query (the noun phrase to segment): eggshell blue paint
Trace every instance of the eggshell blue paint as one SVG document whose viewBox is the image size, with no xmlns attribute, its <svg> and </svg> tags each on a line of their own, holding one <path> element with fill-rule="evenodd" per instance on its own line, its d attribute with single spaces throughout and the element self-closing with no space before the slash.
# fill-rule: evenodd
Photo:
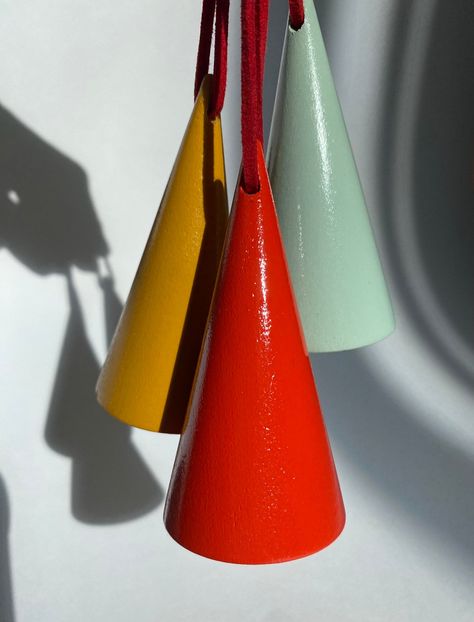
<svg viewBox="0 0 474 622">
<path fill-rule="evenodd" d="M 270 178 L 292 278 L 308 348 L 312 352 L 338 351 L 371 344 L 387 336 L 394 330 L 394 317 L 350 144 L 332 77 L 313 1 L 305 1 L 305 22 L 297 32 L 288 26 L 282 59 L 267 156 Z"/>
</svg>

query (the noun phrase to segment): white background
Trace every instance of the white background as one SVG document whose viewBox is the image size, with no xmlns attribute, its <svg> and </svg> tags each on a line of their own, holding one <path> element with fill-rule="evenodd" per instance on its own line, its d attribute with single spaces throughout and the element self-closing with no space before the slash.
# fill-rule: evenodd
<svg viewBox="0 0 474 622">
<path fill-rule="evenodd" d="M 162 523 L 163 497 L 169 478 L 178 438 L 128 430 L 104 422 L 94 403 L 93 382 L 106 349 L 104 296 L 93 270 L 71 267 L 80 307 L 68 297 L 64 258 L 100 230 L 90 211 L 97 215 L 109 247 L 117 297 L 125 299 L 191 110 L 194 65 L 200 8 L 200 2 L 20 0 L 0 1 L 0 102 L 22 125 L 3 112 L 0 116 L 0 227 L 7 209 L 16 227 L 0 233 L 0 550 L 0 622 L 158 622 L 417 621 L 474 620 L 474 473 L 472 227 L 473 92 L 472 77 L 474 17 L 468 2 L 370 0 L 320 1 L 317 6 L 396 310 L 398 332 L 383 343 L 361 351 L 314 357 L 315 371 L 346 504 L 348 523 L 339 541 L 314 557 L 282 565 L 253 568 L 215 563 L 186 552 L 168 537 Z M 232 3 L 229 89 L 224 119 L 229 188 L 231 196 L 239 160 L 238 3 Z M 284 1 L 274 0 L 271 13 L 265 112 L 268 130 L 286 13 Z M 4 139 L 7 125 L 23 145 L 15 162 Z M 57 265 L 41 263 L 44 252 L 56 258 Z"/>
</svg>

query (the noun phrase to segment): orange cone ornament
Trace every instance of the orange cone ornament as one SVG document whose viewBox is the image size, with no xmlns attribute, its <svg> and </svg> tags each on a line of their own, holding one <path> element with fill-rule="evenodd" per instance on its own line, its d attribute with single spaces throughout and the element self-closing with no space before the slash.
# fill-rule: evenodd
<svg viewBox="0 0 474 622">
<path fill-rule="evenodd" d="M 239 186 L 235 198 L 221 266 L 207 327 L 187 419 L 176 457 L 165 509 L 165 524 L 172 537 L 186 549 L 216 560 L 246 564 L 282 562 L 311 554 L 327 546 L 339 535 L 344 525 L 345 514 L 337 477 L 290 281 L 261 144 L 258 148 L 259 192 L 249 195 Z"/>
<path fill-rule="evenodd" d="M 223 246 L 228 212 L 220 116 L 212 120 L 208 115 L 210 80 L 209 76 L 203 81 L 154 225 L 97 385 L 98 401 L 108 412 L 129 425 L 161 432 L 180 433 L 184 420 Z"/>
</svg>

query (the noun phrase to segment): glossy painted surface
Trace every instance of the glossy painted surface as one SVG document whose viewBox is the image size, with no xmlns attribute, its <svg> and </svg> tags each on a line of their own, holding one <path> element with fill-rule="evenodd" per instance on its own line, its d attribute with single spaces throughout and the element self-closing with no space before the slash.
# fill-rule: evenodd
<svg viewBox="0 0 474 622">
<path fill-rule="evenodd" d="M 345 515 L 340 490 L 290 282 L 275 210 L 266 172 L 263 153 L 260 148 L 259 157 L 261 191 L 253 196 L 237 190 L 221 267 L 186 425 L 180 442 L 171 480 L 165 511 L 165 524 L 170 534 L 183 546 L 201 555 L 222 561 L 251 564 L 280 562 L 308 555 L 326 546 L 337 537 L 344 525 Z"/>
<path fill-rule="evenodd" d="M 99 401 L 108 412 L 131 425 L 150 430 L 179 433 L 183 424 L 223 246 L 228 212 L 220 118 L 210 122 L 207 114 L 209 78 L 205 81 L 198 97 L 127 302 L 98 382 L 97 393 Z"/>
<path fill-rule="evenodd" d="M 305 1 L 305 23 L 297 32 L 288 27 L 281 66 L 268 150 L 269 173 L 293 282 L 309 351 L 337 351 L 370 344 L 390 334 L 394 328 L 394 318 L 363 195 L 329 65 L 313 2 Z"/>
</svg>

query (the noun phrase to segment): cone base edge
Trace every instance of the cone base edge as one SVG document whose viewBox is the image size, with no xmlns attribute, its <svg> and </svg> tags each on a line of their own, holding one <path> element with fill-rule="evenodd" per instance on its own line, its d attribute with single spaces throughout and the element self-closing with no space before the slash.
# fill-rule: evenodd
<svg viewBox="0 0 474 622">
<path fill-rule="evenodd" d="M 156 426 L 155 424 L 154 426 L 143 424 L 140 425 L 135 422 L 132 423 L 126 416 L 122 416 L 116 413 L 112 407 L 103 399 L 98 390 L 96 392 L 96 399 L 98 403 L 108 415 L 129 426 L 130 427 L 150 432 L 172 435 L 179 435 L 182 433 L 182 429 L 176 430 L 164 429 L 160 429 L 161 422 Z"/>
<path fill-rule="evenodd" d="M 346 516 L 344 511 L 344 516 L 340 524 L 331 537 L 324 542 L 315 547 L 311 547 L 308 551 L 298 553 L 281 558 L 259 560 L 229 559 L 231 558 L 224 559 L 225 555 L 219 557 L 209 554 L 187 545 L 181 541 L 173 534 L 171 528 L 167 525 L 166 518 L 164 521 L 165 528 L 170 537 L 180 546 L 186 550 L 201 557 L 214 561 L 229 564 L 242 565 L 259 566 L 275 564 L 280 564 L 300 560 L 322 551 L 327 548 L 337 540 L 345 528 L 346 522 Z"/>
<path fill-rule="evenodd" d="M 376 336 L 366 339 L 357 340 L 347 345 L 322 345 L 316 340 L 306 337 L 306 341 L 308 352 L 315 354 L 334 353 L 354 350 L 371 346 L 383 341 L 389 337 L 395 332 L 396 326 L 395 320 L 393 321 L 391 327 Z M 315 346 L 314 340 L 317 342 Z"/>
</svg>

